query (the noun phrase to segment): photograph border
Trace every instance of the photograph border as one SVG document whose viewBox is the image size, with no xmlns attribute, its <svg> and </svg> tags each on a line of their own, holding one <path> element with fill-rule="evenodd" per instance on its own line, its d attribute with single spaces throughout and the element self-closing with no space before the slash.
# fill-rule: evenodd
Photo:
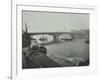
<svg viewBox="0 0 100 80">
<path fill-rule="evenodd" d="M 93 6 L 92 8 L 89 7 L 89 8 L 87 7 L 87 8 L 84 8 L 85 7 L 81 8 L 81 7 L 78 7 L 76 8 L 72 6 L 72 7 L 64 7 L 62 6 L 62 7 L 59 7 L 59 6 L 52 6 L 52 5 L 49 6 L 50 5 L 46 6 L 45 5 L 43 6 L 43 5 L 35 5 L 33 4 L 33 5 L 22 5 L 22 4 L 17 4 L 17 5 L 14 4 L 13 6 L 13 9 L 12 9 L 12 26 L 15 26 L 16 23 L 16 27 L 15 27 L 14 28 L 12 27 L 12 54 L 11 54 L 12 60 L 11 61 L 12 61 L 12 69 L 11 70 L 12 79 L 14 79 L 17 78 L 17 76 L 19 76 L 19 74 L 18 74 L 18 54 L 17 53 L 18 53 L 18 49 L 17 48 L 18 47 L 18 43 L 17 40 L 18 40 L 18 29 L 17 29 L 18 24 L 17 24 L 18 22 L 17 22 L 17 19 L 18 17 L 17 16 L 18 15 L 17 12 L 18 12 L 18 8 L 17 8 L 18 6 L 33 6 L 33 7 L 51 7 L 51 8 L 63 8 L 64 9 L 65 8 L 66 9 L 66 8 L 71 8 L 71 9 L 78 9 L 80 10 L 83 9 L 84 10 L 85 9 L 85 10 L 90 10 L 91 11 L 92 10 L 94 13 L 93 14 L 94 14 L 94 18 L 95 18 L 96 14 L 95 12 L 96 12 L 96 9 Z M 96 24 L 95 24 L 96 22 L 94 22 L 94 24 L 96 26 Z M 95 35 L 95 32 L 92 33 Z M 14 37 L 13 36 L 15 36 L 16 38 L 14 39 Z M 92 71 L 95 72 L 96 70 Z M 16 15 L 16 17 L 13 16 Z M 15 43 L 16 43 L 16 46 L 15 46 Z M 13 9 L 15 9 L 14 11 Z M 13 22 L 15 23 L 13 24 Z M 94 31 L 96 31 L 96 29 Z M 64 70 L 63 68 L 62 70 Z M 91 14 L 91 13 L 88 13 Z M 92 36 L 95 37 L 95 36 Z M 13 47 L 14 47 L 14 50 Z M 16 42 L 14 43 L 14 42 Z M 16 9 L 15 8 L 16 8 Z M 16 19 L 16 20 L 15 19 Z M 14 21 L 13 20 L 14 20 Z M 15 30 L 16 30 L 16 31 Z M 15 31 L 15 32 L 14 32 Z M 14 34 L 13 33 L 14 33 Z M 90 34 L 91 35 L 91 34 Z M 16 41 L 15 41 L 16 40 Z M 14 46 L 15 46 L 15 47 Z M 16 51 L 16 52 L 15 52 Z M 15 52 L 15 53 L 14 53 Z M 14 53 L 14 54 L 13 53 Z M 16 58 L 15 58 L 16 57 Z M 14 63 L 15 62 L 15 63 Z M 14 63 L 14 64 L 13 64 Z M 96 67 L 95 67 L 96 68 Z M 90 72 L 91 73 L 91 72 Z M 20 77 L 21 77 L 21 76 Z"/>
</svg>

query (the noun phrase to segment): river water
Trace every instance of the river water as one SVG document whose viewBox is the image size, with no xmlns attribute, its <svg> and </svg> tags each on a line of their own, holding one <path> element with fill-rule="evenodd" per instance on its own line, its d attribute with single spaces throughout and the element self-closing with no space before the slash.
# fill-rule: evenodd
<svg viewBox="0 0 100 80">
<path fill-rule="evenodd" d="M 70 41 L 66 41 L 61 43 L 48 45 L 44 46 L 47 48 L 47 55 L 54 60 L 57 58 L 62 59 L 62 58 L 65 59 L 69 57 L 76 57 L 84 59 L 89 59 L 89 44 L 84 42 L 86 41 L 83 39 L 77 39 Z"/>
<path fill-rule="evenodd" d="M 58 63 L 62 66 L 64 67 L 65 66 L 73 66 L 77 65 L 75 66 L 79 65 L 79 62 L 82 61 L 84 62 L 84 60 L 88 60 L 89 58 L 89 44 L 87 43 L 85 43 L 85 39 L 72 39 L 74 40 L 66 41 L 62 41 L 59 43 L 54 43 L 45 45 L 45 46 L 47 49 L 47 56 L 50 58 L 45 57 L 45 56 L 41 58 L 40 56 L 39 60 L 40 58 L 43 62 L 43 64 L 46 63 L 47 65 L 47 62 L 50 67 L 50 64 L 48 62 L 50 62 L 50 63 L 53 61 L 48 60 L 49 58 L 54 61 Z M 24 65 L 25 62 L 24 57 L 23 55 L 23 66 L 27 65 L 25 63 Z M 56 63 L 55 65 L 57 66 Z M 53 66 L 55 67 L 54 64 Z M 29 63 L 28 61 L 27 63 Z"/>
<path fill-rule="evenodd" d="M 87 43 L 85 43 L 85 39 L 80 39 L 82 38 L 78 39 L 75 39 L 67 41 L 64 41 L 60 40 L 60 43 L 54 43 L 45 45 L 45 46 L 47 49 L 47 53 L 48 57 L 49 57 L 55 61 L 59 63 L 61 63 L 61 65 L 65 66 L 69 66 L 69 64 L 64 62 L 64 60 L 71 58 L 70 60 L 72 61 L 72 62 L 76 60 L 77 61 L 79 62 L 80 61 L 88 60 L 89 58 L 89 44 Z M 32 37 L 33 38 L 35 38 L 39 44 L 44 43 L 39 40 L 42 35 L 37 35 Z M 53 41 L 53 36 L 47 35 L 43 35 L 46 36 L 48 39 L 48 43 Z M 65 34 L 67 35 L 62 35 L 58 38 L 62 37 L 60 38 L 64 38 L 64 37 L 69 39 L 70 37 L 70 35 Z"/>
</svg>

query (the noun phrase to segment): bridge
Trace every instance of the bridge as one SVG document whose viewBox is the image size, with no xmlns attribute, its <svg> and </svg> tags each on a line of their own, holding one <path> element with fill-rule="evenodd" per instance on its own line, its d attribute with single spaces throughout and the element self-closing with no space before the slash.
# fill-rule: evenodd
<svg viewBox="0 0 100 80">
<path fill-rule="evenodd" d="M 38 32 L 34 33 L 27 33 L 31 36 L 44 34 L 47 35 L 49 35 L 53 36 L 53 42 L 59 42 L 59 36 L 64 35 L 62 34 L 67 34 L 71 36 L 73 39 L 73 33 L 69 32 Z"/>
</svg>

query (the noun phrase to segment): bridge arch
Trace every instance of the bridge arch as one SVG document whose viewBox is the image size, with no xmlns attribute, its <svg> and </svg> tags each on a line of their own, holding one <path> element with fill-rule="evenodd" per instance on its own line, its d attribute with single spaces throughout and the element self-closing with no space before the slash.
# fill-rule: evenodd
<svg viewBox="0 0 100 80">
<path fill-rule="evenodd" d="M 30 37 L 31 36 L 44 35 L 52 36 L 53 38 L 53 42 L 59 42 L 59 37 L 63 35 L 70 35 L 73 39 L 73 34 L 68 32 L 46 32 L 44 33 L 30 33 Z"/>
</svg>

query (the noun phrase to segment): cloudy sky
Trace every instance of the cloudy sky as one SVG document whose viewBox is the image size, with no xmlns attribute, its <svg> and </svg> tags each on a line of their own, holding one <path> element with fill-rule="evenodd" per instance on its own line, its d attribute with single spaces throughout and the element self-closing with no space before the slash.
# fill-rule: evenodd
<svg viewBox="0 0 100 80">
<path fill-rule="evenodd" d="M 69 13 L 59 13 L 45 12 L 41 12 L 27 11 L 23 11 L 22 16 L 23 14 L 23 24 L 22 22 L 23 26 L 22 26 L 24 30 L 25 28 L 25 23 L 27 23 L 29 33 L 30 32 L 43 32 L 41 31 L 46 32 L 54 32 L 59 31 L 57 32 L 62 31 L 67 31 L 67 32 L 72 30 L 73 29 L 77 30 L 82 29 L 89 29 L 89 14 L 85 14 Z"/>
</svg>

